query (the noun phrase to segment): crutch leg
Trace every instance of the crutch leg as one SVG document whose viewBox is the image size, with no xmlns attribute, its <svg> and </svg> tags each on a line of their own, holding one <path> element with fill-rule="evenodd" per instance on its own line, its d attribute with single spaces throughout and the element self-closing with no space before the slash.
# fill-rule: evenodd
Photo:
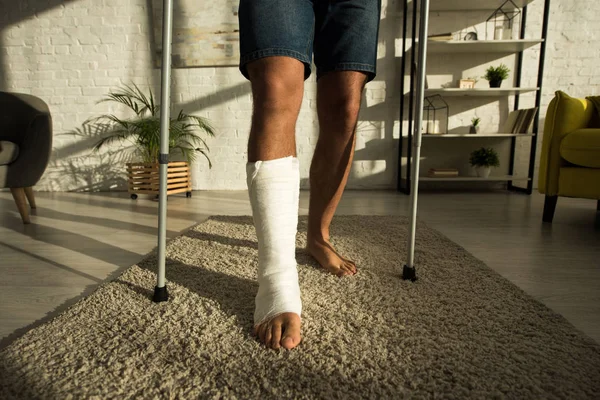
<svg viewBox="0 0 600 400">
<path fill-rule="evenodd" d="M 165 280 L 165 265 L 167 205 L 167 176 L 169 145 L 170 105 L 171 71 L 171 56 L 173 0 L 164 0 L 163 5 L 163 29 L 162 36 L 163 52 L 161 74 L 160 143 L 159 168 L 160 179 L 159 202 L 158 233 L 158 276 L 153 298 L 153 302 L 163 302 L 168 300 L 168 293 Z"/>
<path fill-rule="evenodd" d="M 421 0 L 420 15 L 419 38 L 418 61 L 417 87 L 415 111 L 414 132 L 414 149 L 413 153 L 412 186 L 410 196 L 410 226 L 408 246 L 408 261 L 403 270 L 403 280 L 417 281 L 416 270 L 414 263 L 414 253 L 416 234 L 416 227 L 418 196 L 419 173 L 420 161 L 421 137 L 425 83 L 427 40 L 428 35 L 429 7 L 429 0 Z"/>
</svg>

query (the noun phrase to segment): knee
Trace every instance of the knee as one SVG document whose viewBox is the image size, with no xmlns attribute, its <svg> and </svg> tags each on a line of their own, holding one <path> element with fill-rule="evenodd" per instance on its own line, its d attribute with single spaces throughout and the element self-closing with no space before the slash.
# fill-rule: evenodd
<svg viewBox="0 0 600 400">
<path fill-rule="evenodd" d="M 249 70 L 253 96 L 253 101 L 256 108 L 264 112 L 284 113 L 298 109 L 301 105 L 303 92 L 303 79 L 301 74 L 300 79 L 294 74 L 286 74 L 286 69 L 273 69 L 268 66 L 258 67 Z"/>
<path fill-rule="evenodd" d="M 340 113 L 340 117 L 345 121 L 351 122 L 353 126 L 360 112 L 361 102 L 360 96 L 354 95 L 348 95 L 342 97 L 337 104 L 338 112 Z"/>
<path fill-rule="evenodd" d="M 321 116 L 322 123 L 331 123 L 336 125 L 339 130 L 349 135 L 352 135 L 361 107 L 361 100 L 360 95 L 352 94 L 340 94 L 332 98 L 319 104 L 319 112 Z"/>
</svg>

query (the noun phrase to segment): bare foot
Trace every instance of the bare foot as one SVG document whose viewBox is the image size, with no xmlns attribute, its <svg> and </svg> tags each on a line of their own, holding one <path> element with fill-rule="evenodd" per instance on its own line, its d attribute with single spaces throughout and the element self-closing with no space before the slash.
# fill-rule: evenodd
<svg viewBox="0 0 600 400">
<path fill-rule="evenodd" d="M 301 340 L 301 335 L 300 331 L 301 321 L 299 316 L 295 313 L 283 313 L 265 322 L 254 328 L 254 334 L 259 337 L 260 342 L 264 344 L 267 348 L 276 349 L 282 347 L 289 350 L 297 346 Z"/>
<path fill-rule="evenodd" d="M 355 263 L 340 255 L 327 240 L 323 239 L 317 240 L 310 238 L 307 241 L 306 251 L 314 257 L 325 270 L 339 277 L 353 275 L 357 274 L 357 269 Z"/>
</svg>

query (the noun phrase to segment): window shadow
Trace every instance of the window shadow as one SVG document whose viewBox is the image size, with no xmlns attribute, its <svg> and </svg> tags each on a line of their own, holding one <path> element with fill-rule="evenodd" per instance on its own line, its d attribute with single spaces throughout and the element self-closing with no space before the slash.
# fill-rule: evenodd
<svg viewBox="0 0 600 400">
<path fill-rule="evenodd" d="M 45 218 L 53 219 L 59 221 L 67 221 L 105 227 L 118 230 L 128 231 L 133 233 L 149 235 L 156 235 L 158 231 L 156 227 L 118 220 L 114 219 L 71 214 L 58 211 L 49 208 L 39 207 L 31 211 L 38 215 L 42 216 Z M 16 207 L 8 200 L 0 199 L 0 204 L 3 204 L 3 207 Z M 178 231 L 167 230 L 167 237 L 172 237 L 178 235 Z"/>
<path fill-rule="evenodd" d="M 158 212 L 158 202 L 153 206 L 145 206 L 142 200 L 132 200 L 125 202 L 111 202 L 107 200 L 116 198 L 112 195 L 102 195 L 102 192 L 91 194 L 88 196 L 75 196 L 59 192 L 53 192 L 52 197 L 64 202 L 98 207 L 106 210 L 108 208 L 116 209 L 149 215 L 156 216 Z M 186 220 L 203 221 L 209 216 L 202 213 L 196 212 L 192 209 L 183 211 L 168 209 L 168 218 L 177 218 Z M 125 192 L 121 198 L 120 196 L 116 199 L 130 198 Z M 171 198 L 174 196 L 168 196 Z"/>
<path fill-rule="evenodd" d="M 66 265 L 49 259 L 17 247 L 4 242 L 0 241 L 0 246 L 2 246 L 23 254 L 29 257 L 34 258 L 44 263 L 49 264 L 68 272 L 82 277 L 88 279 L 97 283 L 101 283 L 104 281 L 84 272 L 77 270 Z"/>
<path fill-rule="evenodd" d="M 76 252 L 110 264 L 117 264 L 121 260 L 131 260 L 132 263 L 143 255 L 122 248 L 105 243 L 89 237 L 72 232 L 48 226 L 44 226 L 35 224 L 23 225 L 21 220 L 15 216 L 5 216 L 6 223 L 4 228 L 12 230 L 19 234 L 27 236 L 36 241 L 42 242 Z"/>
</svg>

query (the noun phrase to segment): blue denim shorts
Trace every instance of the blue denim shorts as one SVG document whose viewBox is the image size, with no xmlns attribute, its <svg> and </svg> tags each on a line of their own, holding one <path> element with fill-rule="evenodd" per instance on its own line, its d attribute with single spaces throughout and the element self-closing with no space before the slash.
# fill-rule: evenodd
<svg viewBox="0 0 600 400">
<path fill-rule="evenodd" d="M 374 79 L 376 72 L 377 46 L 381 4 L 381 0 L 240 0 L 239 10 L 240 54 L 240 71 L 249 80 L 246 64 L 260 58 L 272 56 L 287 56 L 295 58 L 304 63 L 306 80 L 310 75 L 312 58 L 314 50 L 314 61 L 317 68 L 317 79 L 325 73 L 332 71 L 350 70 L 366 72 L 368 76 L 367 82 Z"/>
</svg>

